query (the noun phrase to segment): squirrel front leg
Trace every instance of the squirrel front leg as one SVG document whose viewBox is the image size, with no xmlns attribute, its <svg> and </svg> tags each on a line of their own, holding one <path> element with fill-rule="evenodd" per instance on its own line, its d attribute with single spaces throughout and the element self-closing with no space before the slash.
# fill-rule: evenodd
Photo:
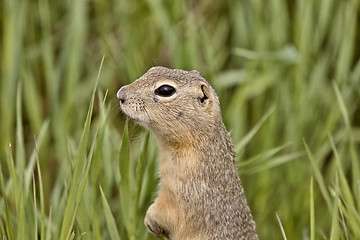
<svg viewBox="0 0 360 240">
<path fill-rule="evenodd" d="M 160 196 L 154 200 L 156 201 L 151 205 L 147 211 L 144 222 L 149 232 L 156 237 L 160 239 L 163 235 L 167 238 L 171 239 L 171 237 L 174 233 L 176 224 L 177 214 L 178 214 L 172 202 L 165 198 Z"/>
</svg>

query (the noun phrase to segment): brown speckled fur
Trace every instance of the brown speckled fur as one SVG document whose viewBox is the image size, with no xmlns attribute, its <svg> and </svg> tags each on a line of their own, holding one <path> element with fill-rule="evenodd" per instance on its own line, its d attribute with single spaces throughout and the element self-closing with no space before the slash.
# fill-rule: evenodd
<svg viewBox="0 0 360 240">
<path fill-rule="evenodd" d="M 150 233 L 157 237 L 165 234 L 170 240 L 243 239 L 258 239 L 254 222 L 239 178 L 234 148 L 229 135 L 222 121 L 220 105 L 217 95 L 208 82 L 196 71 L 186 71 L 161 67 L 153 67 L 148 72 L 132 83 L 121 88 L 117 93 L 121 108 L 126 115 L 155 133 L 161 149 L 160 182 L 158 196 L 148 210 L 145 219 L 145 223 Z M 176 90 L 175 94 L 170 97 L 159 96 L 154 93 L 155 89 L 164 84 L 173 86 Z"/>
</svg>

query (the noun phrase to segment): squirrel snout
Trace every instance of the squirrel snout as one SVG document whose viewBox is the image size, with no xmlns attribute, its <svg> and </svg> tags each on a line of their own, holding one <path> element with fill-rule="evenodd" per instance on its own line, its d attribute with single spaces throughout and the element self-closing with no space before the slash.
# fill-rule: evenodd
<svg viewBox="0 0 360 240">
<path fill-rule="evenodd" d="M 126 98 L 126 86 L 124 86 L 120 88 L 117 93 L 117 98 L 121 101 L 119 102 L 123 104 L 125 102 Z"/>
</svg>

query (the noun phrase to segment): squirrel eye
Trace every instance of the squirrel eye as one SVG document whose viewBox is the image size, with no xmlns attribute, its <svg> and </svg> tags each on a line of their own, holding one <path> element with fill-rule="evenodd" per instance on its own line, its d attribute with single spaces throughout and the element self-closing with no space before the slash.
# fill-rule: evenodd
<svg viewBox="0 0 360 240">
<path fill-rule="evenodd" d="M 173 87 L 168 85 L 163 85 L 161 86 L 155 90 L 155 94 L 163 97 L 169 97 L 173 95 L 176 91 L 177 90 Z"/>
</svg>

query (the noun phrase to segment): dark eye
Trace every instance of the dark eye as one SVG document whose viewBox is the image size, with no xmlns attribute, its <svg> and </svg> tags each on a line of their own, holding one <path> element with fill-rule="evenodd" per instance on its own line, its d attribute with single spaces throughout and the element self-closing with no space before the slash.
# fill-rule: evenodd
<svg viewBox="0 0 360 240">
<path fill-rule="evenodd" d="M 163 85 L 161 86 L 155 90 L 155 94 L 163 97 L 169 97 L 173 95 L 176 91 L 177 90 L 173 87 L 168 85 Z"/>
</svg>

